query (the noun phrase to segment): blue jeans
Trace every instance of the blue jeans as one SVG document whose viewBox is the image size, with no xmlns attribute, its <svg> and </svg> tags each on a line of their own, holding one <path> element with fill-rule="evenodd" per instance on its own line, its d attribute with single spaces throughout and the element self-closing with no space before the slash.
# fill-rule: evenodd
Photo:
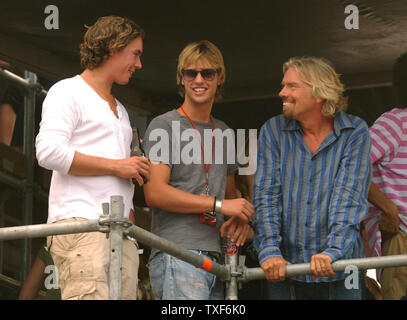
<svg viewBox="0 0 407 320">
<path fill-rule="evenodd" d="M 364 286 L 364 279 L 363 274 L 359 272 L 359 284 L 357 289 L 355 288 L 347 289 L 345 285 L 345 280 L 340 280 L 331 282 L 309 283 L 301 282 L 289 279 L 284 281 L 275 283 L 269 282 L 268 285 L 268 298 L 271 300 L 361 300 Z"/>
<path fill-rule="evenodd" d="M 223 284 L 221 281 L 216 281 L 216 276 L 204 270 L 198 268 L 190 264 L 165 253 L 159 253 L 148 263 L 151 284 L 155 298 L 161 300 L 220 300 L 224 299 Z M 197 253 L 196 249 L 190 251 Z M 211 257 L 205 256 L 210 259 L 215 260 Z"/>
</svg>

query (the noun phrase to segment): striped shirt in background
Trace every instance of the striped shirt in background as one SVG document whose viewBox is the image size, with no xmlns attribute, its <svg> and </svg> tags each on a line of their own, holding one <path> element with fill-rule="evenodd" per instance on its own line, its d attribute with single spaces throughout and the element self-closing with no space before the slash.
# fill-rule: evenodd
<svg viewBox="0 0 407 320">
<path fill-rule="evenodd" d="M 372 147 L 370 156 L 372 164 L 372 182 L 376 184 L 383 193 L 397 205 L 401 222 L 400 228 L 403 232 L 407 232 L 407 111 L 404 109 L 393 109 L 380 116 L 369 130 L 371 135 Z M 382 212 L 370 203 L 368 216 L 364 221 L 370 247 L 372 248 L 375 255 L 381 256 L 381 235 L 378 224 Z"/>
<path fill-rule="evenodd" d="M 273 118 L 266 122 L 260 130 L 257 169 L 254 182 L 254 204 L 256 211 L 254 226 L 256 231 L 254 243 L 259 254 L 260 263 L 272 257 L 282 257 L 293 264 L 310 262 L 312 254 L 327 253 L 333 260 L 363 257 L 363 246 L 360 234 L 360 223 L 367 213 L 368 207 L 367 196 L 371 178 L 370 151 L 370 139 L 367 126 L 363 120 L 357 117 L 341 112 L 334 120 L 334 130 L 330 132 L 316 152 L 312 155 L 304 140 L 301 128 L 296 121 L 286 119 L 281 115 Z M 345 278 L 345 273 L 338 273 L 333 277 L 312 279 L 312 275 L 298 276 L 296 280 L 310 282 L 326 282 Z"/>
</svg>

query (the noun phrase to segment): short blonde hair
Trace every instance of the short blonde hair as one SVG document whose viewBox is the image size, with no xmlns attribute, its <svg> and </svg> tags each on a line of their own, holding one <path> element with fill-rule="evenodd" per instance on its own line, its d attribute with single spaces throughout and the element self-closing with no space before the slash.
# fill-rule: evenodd
<svg viewBox="0 0 407 320">
<path fill-rule="evenodd" d="M 192 63 L 194 63 L 199 60 L 209 65 L 217 70 L 218 78 L 220 83 L 217 89 L 215 97 L 215 101 L 217 101 L 222 97 L 222 93 L 223 85 L 225 81 L 225 69 L 224 60 L 221 52 L 214 44 L 207 40 L 200 40 L 202 41 L 193 42 L 189 44 L 183 49 L 178 58 L 178 62 L 177 73 L 176 77 L 179 90 L 179 94 L 184 98 L 185 90 L 182 81 L 183 76 L 182 74 L 182 70 Z"/>
<path fill-rule="evenodd" d="M 322 58 L 308 57 L 293 57 L 283 64 L 283 70 L 284 74 L 289 68 L 294 68 L 297 72 L 300 78 L 312 88 L 312 95 L 316 98 L 321 98 L 325 100 L 322 109 L 322 113 L 324 116 L 333 118 L 340 112 L 346 110 L 348 105 L 347 98 L 343 96 L 344 90 L 345 92 L 344 86 L 339 79 L 340 75 L 336 73 L 331 63 L 327 60 Z"/>
</svg>

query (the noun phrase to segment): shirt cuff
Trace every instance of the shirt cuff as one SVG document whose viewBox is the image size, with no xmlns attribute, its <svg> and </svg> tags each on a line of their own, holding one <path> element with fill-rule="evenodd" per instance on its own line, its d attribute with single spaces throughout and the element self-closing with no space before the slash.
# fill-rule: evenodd
<svg viewBox="0 0 407 320">
<path fill-rule="evenodd" d="M 277 257 L 282 257 L 282 255 L 280 249 L 277 247 L 269 247 L 264 249 L 259 252 L 259 263 L 260 265 L 265 261 L 270 258 Z"/>
<path fill-rule="evenodd" d="M 332 260 L 332 262 L 334 262 L 340 259 L 342 255 L 341 254 L 339 250 L 337 249 L 328 248 L 321 253 L 329 256 Z"/>
</svg>

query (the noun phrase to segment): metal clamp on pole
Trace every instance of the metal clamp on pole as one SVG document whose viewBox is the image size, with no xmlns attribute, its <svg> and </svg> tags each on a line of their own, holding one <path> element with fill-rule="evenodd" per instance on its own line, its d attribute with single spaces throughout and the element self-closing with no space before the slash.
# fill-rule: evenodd
<svg viewBox="0 0 407 320">
<path fill-rule="evenodd" d="M 103 212 L 103 216 L 100 217 L 99 222 L 102 232 L 108 232 L 107 234 L 110 239 L 110 257 L 109 280 L 109 299 L 114 300 L 120 300 L 122 296 L 122 254 L 123 228 L 129 228 L 132 224 L 129 220 L 124 218 L 124 205 L 122 196 L 111 196 L 110 215 L 109 215 L 109 208 L 108 204 L 102 204 Z"/>
<path fill-rule="evenodd" d="M 238 251 L 235 243 L 225 238 L 223 243 L 225 256 L 225 262 L 226 266 L 230 268 L 230 279 L 227 281 L 225 281 L 226 285 L 226 289 L 225 296 L 226 300 L 238 300 L 238 286 L 237 277 L 241 276 L 241 275 L 238 269 L 238 259 L 239 261 Z"/>
<path fill-rule="evenodd" d="M 103 215 L 98 220 L 100 227 L 99 231 L 105 233 L 106 233 L 106 237 L 109 238 L 110 229 L 111 225 L 118 225 L 122 227 L 124 229 L 123 232 L 126 233 L 127 228 L 131 227 L 133 224 L 129 219 L 122 217 L 114 217 L 111 215 L 109 215 L 110 209 L 110 204 L 108 203 L 103 203 L 102 206 L 103 211 Z"/>
</svg>

